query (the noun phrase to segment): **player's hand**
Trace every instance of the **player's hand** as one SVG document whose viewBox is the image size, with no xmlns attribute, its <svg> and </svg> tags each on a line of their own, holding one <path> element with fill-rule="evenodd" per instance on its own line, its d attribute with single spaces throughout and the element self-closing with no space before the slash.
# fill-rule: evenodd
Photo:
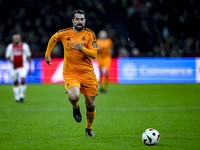
<svg viewBox="0 0 200 150">
<path fill-rule="evenodd" d="M 12 63 L 13 65 L 14 63 L 14 61 L 9 58 L 5 58 Z"/>
<path fill-rule="evenodd" d="M 32 71 L 30 67 L 29 70 L 29 74 L 32 74 Z"/>
<path fill-rule="evenodd" d="M 14 61 L 10 60 L 10 61 L 14 66 Z"/>
<path fill-rule="evenodd" d="M 80 50 L 81 52 L 82 48 L 82 44 L 80 43 L 74 43 L 76 44 L 72 45 L 72 48 L 76 50 Z"/>
<path fill-rule="evenodd" d="M 52 65 L 51 61 L 51 57 L 45 57 L 45 61 L 48 65 Z"/>
</svg>

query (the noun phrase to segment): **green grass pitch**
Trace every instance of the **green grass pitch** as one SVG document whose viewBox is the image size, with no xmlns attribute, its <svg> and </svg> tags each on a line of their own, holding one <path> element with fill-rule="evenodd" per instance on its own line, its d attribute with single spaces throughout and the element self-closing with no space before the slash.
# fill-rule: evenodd
<svg viewBox="0 0 200 150">
<path fill-rule="evenodd" d="M 72 107 L 67 99 L 68 95 L 64 93 L 65 89 L 63 84 L 47 84 L 43 85 L 37 84 L 28 84 L 26 94 L 25 103 L 19 104 L 14 102 L 12 90 L 12 85 L 0 85 L 0 149 L 15 150 L 15 149 L 26 150 L 32 149 L 51 150 L 69 150 L 73 149 L 84 150 L 141 150 L 169 150 L 200 150 L 200 84 L 140 84 L 130 85 L 110 84 L 106 94 L 99 93 L 99 96 L 96 97 L 96 107 L 97 111 L 93 126 L 93 131 L 96 137 L 86 137 L 85 132 L 86 121 L 84 100 L 82 94 L 79 102 L 82 115 L 82 123 L 77 123 L 72 116 Z M 161 137 L 160 142 L 154 146 L 147 146 L 142 143 L 142 134 L 146 128 L 154 128 L 158 130 Z"/>
</svg>

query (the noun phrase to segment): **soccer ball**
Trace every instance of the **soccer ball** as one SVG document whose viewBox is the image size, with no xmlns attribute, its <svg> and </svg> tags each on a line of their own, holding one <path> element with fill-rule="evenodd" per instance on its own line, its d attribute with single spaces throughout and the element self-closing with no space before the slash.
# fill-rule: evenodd
<svg viewBox="0 0 200 150">
<path fill-rule="evenodd" d="M 150 129 L 146 129 L 142 135 L 142 140 L 144 144 L 149 145 L 154 145 L 158 143 L 160 139 L 160 135 L 158 131 L 152 128 L 148 128 Z"/>
</svg>

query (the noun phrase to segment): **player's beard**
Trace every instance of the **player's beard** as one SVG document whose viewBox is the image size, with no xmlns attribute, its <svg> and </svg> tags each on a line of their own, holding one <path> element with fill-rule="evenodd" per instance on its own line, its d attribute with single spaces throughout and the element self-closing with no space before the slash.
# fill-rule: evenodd
<svg viewBox="0 0 200 150">
<path fill-rule="evenodd" d="M 83 30 L 84 26 L 82 24 L 78 24 L 77 26 L 75 26 L 75 28 L 77 31 L 82 31 Z M 80 25 L 78 26 L 78 25 Z M 81 25 L 81 26 L 80 26 Z"/>
</svg>

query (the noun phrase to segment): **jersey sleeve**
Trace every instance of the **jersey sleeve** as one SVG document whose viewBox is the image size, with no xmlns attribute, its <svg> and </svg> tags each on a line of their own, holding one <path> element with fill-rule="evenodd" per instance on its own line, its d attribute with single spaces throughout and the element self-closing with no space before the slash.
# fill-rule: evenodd
<svg viewBox="0 0 200 150">
<path fill-rule="evenodd" d="M 90 50 L 84 47 L 82 49 L 83 53 L 84 53 L 91 58 L 94 59 L 97 57 L 97 51 L 95 50 Z"/>
<path fill-rule="evenodd" d="M 92 32 L 90 32 L 89 37 L 90 35 L 88 46 L 89 49 L 97 50 L 98 49 L 97 45 L 96 38 L 95 34 Z"/>
<path fill-rule="evenodd" d="M 12 44 L 9 44 L 6 49 L 5 57 L 7 58 L 11 57 L 12 48 Z"/>
<path fill-rule="evenodd" d="M 31 56 L 31 51 L 29 46 L 26 42 L 25 44 L 24 42 L 23 47 L 26 53 L 26 56 L 29 57 Z"/>
<path fill-rule="evenodd" d="M 89 35 L 88 48 L 84 47 L 83 47 L 82 51 L 87 55 L 93 59 L 95 59 L 97 56 L 97 49 L 98 49 L 97 45 L 96 38 L 95 34 L 91 31 L 90 33 L 89 31 Z"/>
<path fill-rule="evenodd" d="M 50 57 L 51 52 L 56 43 L 59 41 L 59 34 L 57 33 L 55 33 L 50 39 L 48 43 L 47 48 L 45 53 L 45 57 Z"/>
</svg>

